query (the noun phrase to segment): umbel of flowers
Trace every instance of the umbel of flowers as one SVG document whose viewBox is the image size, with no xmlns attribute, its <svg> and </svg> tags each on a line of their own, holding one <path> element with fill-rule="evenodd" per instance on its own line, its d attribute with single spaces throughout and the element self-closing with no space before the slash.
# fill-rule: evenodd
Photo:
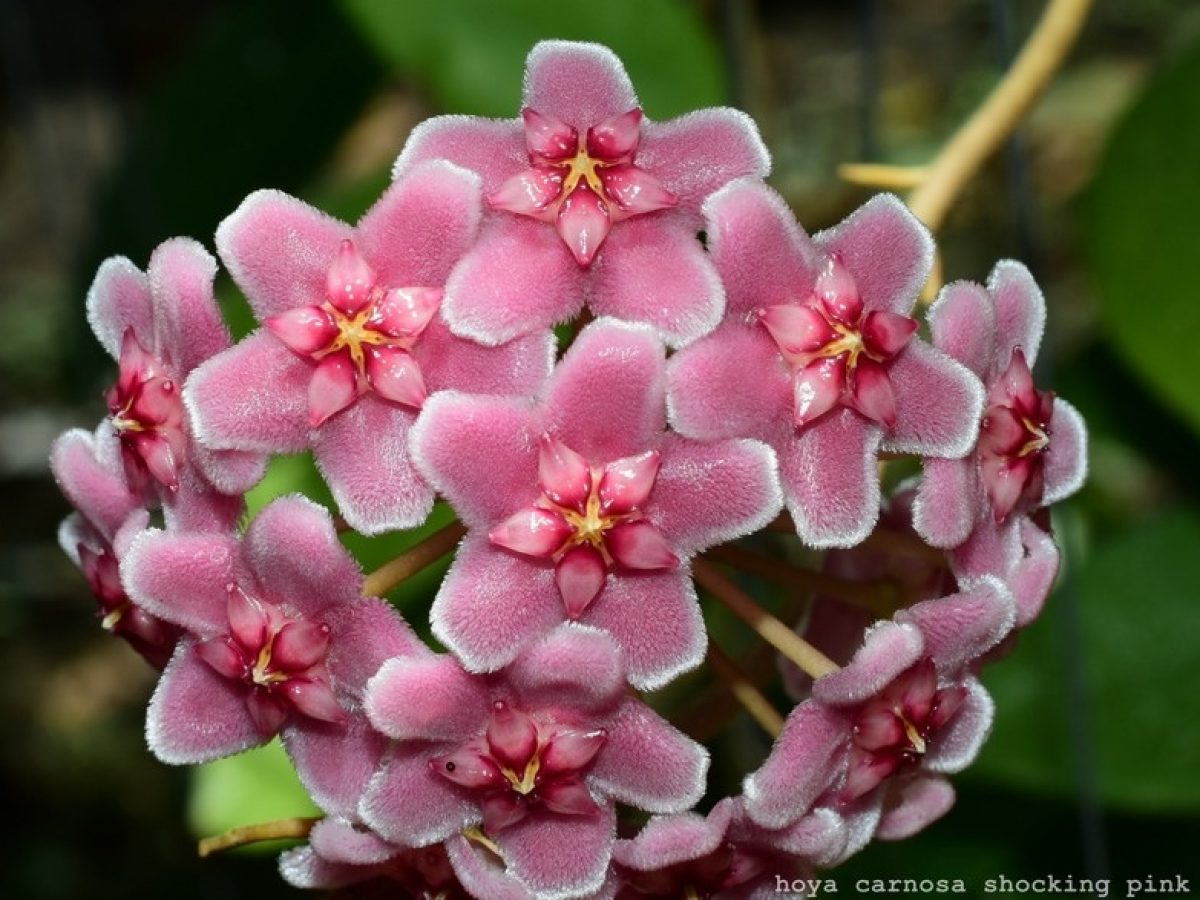
<svg viewBox="0 0 1200 900">
<path fill-rule="evenodd" d="M 619 60 L 599 45 L 546 41 L 529 54 L 521 114 L 510 121 L 448 116 L 419 125 L 398 158 L 394 182 L 354 226 L 277 191 L 255 192 L 216 229 L 215 249 L 262 324 L 234 345 L 211 292 L 218 262 L 197 242 L 174 238 L 155 250 L 145 274 L 123 257 L 104 263 L 87 298 L 88 320 L 117 365 L 99 428 L 66 432 L 51 449 L 52 470 L 76 511 L 63 523 L 60 542 L 93 587 L 101 623 L 162 671 L 145 725 L 150 751 L 169 764 L 200 763 L 280 738 L 323 816 L 280 866 L 291 884 L 322 889 L 376 881 L 397 896 L 505 898 L 755 897 L 837 864 L 872 841 L 909 837 L 952 807 L 950 776 L 972 762 L 993 718 L 978 669 L 1039 613 L 1059 566 L 1046 510 L 1084 480 L 1085 434 L 1079 415 L 1032 378 L 1046 311 L 1040 290 L 1020 263 L 1001 262 L 985 284 L 951 283 L 928 311 L 929 338 L 918 336 L 917 299 L 932 267 L 933 238 L 894 196 L 874 197 L 837 226 L 810 237 L 764 180 L 770 162 L 753 122 L 737 110 L 708 108 L 665 123 L 647 119 Z M 740 697 L 774 739 L 738 795 L 697 805 L 706 792 L 709 752 L 657 710 L 653 691 L 708 661 Z M 782 653 L 794 708 L 783 718 L 705 631 L 704 604 L 724 604 Z M 337 505 L 329 510 L 301 496 L 278 497 L 244 524 L 244 498 L 273 454 L 311 451 Z M 440 495 L 459 520 L 366 578 L 339 538 L 349 528 L 368 535 L 422 526 Z M 430 650 L 382 594 L 458 545 L 428 616 L 444 652 Z M 881 467 L 900 456 L 921 460 L 922 475 L 884 494 Z M 754 599 L 775 582 L 799 632 Z"/>
</svg>

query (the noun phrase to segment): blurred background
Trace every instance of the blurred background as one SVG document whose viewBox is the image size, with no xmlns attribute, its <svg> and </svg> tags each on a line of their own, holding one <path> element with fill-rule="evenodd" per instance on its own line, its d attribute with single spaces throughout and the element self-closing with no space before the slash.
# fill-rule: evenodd
<svg viewBox="0 0 1200 900">
<path fill-rule="evenodd" d="M 344 0 L 337 2 L 3 0 L 0 4 L 0 645 L 0 767 L 7 835 L 0 843 L 0 896 L 5 898 L 294 897 L 264 853 L 197 860 L 195 835 L 308 810 L 276 749 L 189 772 L 158 765 L 144 747 L 141 718 L 155 675 L 125 646 L 100 632 L 87 586 L 55 544 L 54 530 L 68 509 L 45 469 L 48 443 L 64 428 L 95 425 L 115 370 L 87 329 L 82 300 L 99 261 L 117 252 L 144 266 L 155 243 L 179 233 L 210 243 L 215 226 L 253 188 L 278 187 L 354 220 L 387 183 L 389 166 L 415 122 L 442 111 L 511 117 L 518 109 L 523 57 L 539 37 L 600 40 L 624 58 L 648 116 L 661 120 L 703 105 L 734 103 L 756 116 L 775 161 L 772 180 L 811 232 L 836 221 L 867 197 L 834 177 L 839 161 L 925 162 L 988 91 L 1044 6 L 1036 0 L 706 0 L 608 0 L 576 8 L 553 0 Z M 1078 405 L 1091 425 L 1091 480 L 1056 516 L 1068 563 L 1046 613 L 984 678 L 999 703 L 994 735 L 977 764 L 957 780 L 958 808 L 913 841 L 873 845 L 836 874 L 845 895 L 857 877 L 964 878 L 974 894 L 990 876 L 1200 877 L 1194 849 L 1200 818 L 1200 277 L 1200 5 L 1182 0 L 1100 0 L 1078 48 L 1017 136 L 963 197 L 942 235 L 947 278 L 983 279 L 996 259 L 1013 255 L 1028 262 L 1047 292 L 1050 322 L 1038 379 Z M 731 786 L 766 746 L 750 724 L 737 718 L 714 739 L 730 763 L 714 780 Z M 251 504 L 299 484 L 318 493 L 303 459 L 281 460 Z M 245 305 L 226 282 L 219 289 L 237 334 L 250 327 Z M 401 535 L 356 547 L 370 564 L 412 539 Z M 402 606 L 427 604 L 437 571 L 396 599 Z"/>
</svg>

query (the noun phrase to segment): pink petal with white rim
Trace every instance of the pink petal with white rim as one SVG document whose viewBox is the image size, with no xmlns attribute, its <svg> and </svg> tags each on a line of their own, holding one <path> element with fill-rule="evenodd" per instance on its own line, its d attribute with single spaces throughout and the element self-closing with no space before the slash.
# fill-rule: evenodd
<svg viewBox="0 0 1200 900">
<path fill-rule="evenodd" d="M 1023 553 L 1018 526 L 1018 517 L 1011 517 L 1002 524 L 996 523 L 990 512 L 986 511 L 977 521 L 968 540 L 953 550 L 950 557 L 954 573 L 959 579 L 991 574 L 1005 580 L 1021 558 Z"/>
<path fill-rule="evenodd" d="M 555 336 L 550 330 L 536 332 L 494 347 L 486 346 L 454 336 L 439 318 L 431 321 L 412 351 L 421 368 L 426 384 L 431 392 L 448 389 L 480 394 L 533 395 L 541 388 L 553 367 L 555 354 Z"/>
<path fill-rule="evenodd" d="M 171 496 L 164 498 L 163 512 L 166 529 L 171 532 L 196 531 L 233 532 L 244 510 L 243 497 L 220 493 L 229 490 L 241 493 L 249 489 L 260 480 L 265 470 L 266 458 L 264 454 L 209 450 L 193 443 L 190 447 L 193 465 L 185 465 L 180 474 L 180 489 Z"/>
<path fill-rule="evenodd" d="M 994 355 L 995 333 L 995 312 L 992 298 L 982 286 L 968 281 L 958 281 L 945 286 L 927 314 L 933 345 L 968 367 L 973 373 L 982 378 L 989 373 Z"/>
<path fill-rule="evenodd" d="M 150 344 L 155 343 L 154 315 L 148 278 L 127 258 L 118 256 L 109 258 L 102 263 L 89 289 L 86 300 L 87 318 L 99 342 L 114 359 L 119 359 L 125 332 L 130 328 L 151 349 Z"/>
<path fill-rule="evenodd" d="M 555 582 L 563 601 L 565 612 L 569 619 L 578 619 L 603 588 L 607 577 L 607 567 L 599 551 L 589 545 L 579 545 L 567 551 L 557 562 L 555 568 Z"/>
<path fill-rule="evenodd" d="M 581 618 L 584 623 L 608 631 L 621 649 L 630 683 L 642 690 L 651 690 L 666 684 L 678 675 L 699 665 L 703 659 L 707 641 L 699 605 L 689 572 L 682 568 L 663 572 L 612 572 L 605 587 Z"/>
<path fill-rule="evenodd" d="M 171 534 L 149 528 L 134 539 L 121 563 L 122 580 L 131 598 L 150 613 L 206 637 L 225 632 L 227 625 L 227 586 L 238 581 L 242 574 L 237 542 L 231 537 L 201 534 Z"/>
<path fill-rule="evenodd" d="M 524 651 L 507 671 L 507 677 L 525 703 L 535 706 L 564 706 L 580 712 L 594 712 L 611 706 L 625 692 L 625 680 L 619 651 L 611 635 L 597 629 L 572 623 L 564 623 Z"/>
<path fill-rule="evenodd" d="M 831 706 L 848 706 L 866 701 L 879 692 L 922 657 L 924 648 L 921 631 L 913 625 L 899 624 L 884 620 L 869 628 L 864 637 L 862 645 L 848 665 L 816 680 L 812 690 L 814 699 Z"/>
<path fill-rule="evenodd" d="M 389 659 L 367 685 L 365 703 L 367 713 L 373 725 L 389 737 L 398 740 L 435 740 L 457 742 L 476 735 L 489 716 L 488 696 L 480 680 L 467 674 L 451 656 L 423 655 Z"/>
<path fill-rule="evenodd" d="M 464 115 L 444 115 L 426 119 L 412 130 L 393 168 L 393 179 L 399 179 L 422 161 L 446 160 L 483 176 L 485 192 L 493 191 L 507 178 L 528 166 L 524 127 L 519 119 L 496 120 Z"/>
<path fill-rule="evenodd" d="M 183 395 L 194 437 L 203 444 L 216 448 L 269 452 L 297 452 L 307 447 L 309 434 L 307 393 L 313 370 L 312 363 L 298 357 L 267 330 L 260 330 L 199 366 L 187 381 Z"/>
<path fill-rule="evenodd" d="M 1060 398 L 1055 398 L 1052 415 L 1048 430 L 1050 442 L 1045 452 L 1045 487 L 1041 503 L 1047 506 L 1058 502 L 1073 494 L 1082 486 L 1087 474 L 1087 432 L 1083 418 L 1073 406 Z"/>
<path fill-rule="evenodd" d="M 770 172 L 771 160 L 753 119 L 741 111 L 728 108 L 707 108 L 661 123 L 645 123 L 642 128 L 642 139 L 636 162 L 661 180 L 665 188 L 678 198 L 680 204 L 695 209 L 712 193 L 734 179 L 745 176 L 764 177 Z"/>
<path fill-rule="evenodd" d="M 1009 588 L 998 578 L 986 576 L 977 580 L 961 584 L 959 593 L 919 603 L 897 613 L 896 621 L 916 625 L 924 640 L 925 654 L 931 657 L 942 676 L 965 671 L 985 653 L 994 647 L 1010 633 L 1016 621 L 1016 606 Z"/>
<path fill-rule="evenodd" d="M 414 467 L 408 448 L 409 433 L 416 418 L 413 412 L 367 395 L 341 414 L 330 420 L 317 432 L 313 443 L 315 458 L 341 512 L 352 527 L 360 533 L 370 535 L 419 525 L 426 519 L 433 505 L 433 491 Z"/>
<path fill-rule="evenodd" d="M 151 298 L 160 348 L 182 378 L 200 363 L 229 346 L 230 338 L 213 293 L 213 282 L 217 272 L 217 262 L 200 243 L 188 238 L 173 238 L 159 245 L 153 252 L 148 267 L 148 278 L 151 290 Z"/>
<path fill-rule="evenodd" d="M 469 671 L 492 671 L 510 663 L 522 649 L 563 621 L 563 610 L 550 566 L 531 561 L 490 545 L 484 538 L 471 535 L 463 541 L 457 557 L 438 593 L 430 613 L 434 635 L 457 655 Z"/>
<path fill-rule="evenodd" d="M 280 875 L 287 884 L 300 889 L 336 889 L 361 882 L 377 874 L 374 869 L 358 865 L 333 862 L 320 856 L 308 844 L 281 853 L 279 860 Z"/>
<path fill-rule="evenodd" d="M 478 175 L 445 161 L 433 161 L 414 167 L 390 186 L 358 223 L 355 239 L 364 255 L 379 274 L 380 283 L 393 288 L 418 286 L 439 287 L 444 284 L 452 268 L 469 248 L 477 234 L 481 216 L 481 182 Z"/>
<path fill-rule="evenodd" d="M 597 319 L 580 333 L 551 377 L 544 402 L 546 429 L 589 460 L 606 461 L 632 456 L 653 448 L 665 426 L 665 354 L 662 346 L 649 329 L 606 319 Z M 596 390 L 598 384 L 604 384 L 604 390 Z"/>
<path fill-rule="evenodd" d="M 407 351 L 397 347 L 380 346 L 366 348 L 366 373 L 372 389 L 382 398 L 413 410 L 419 410 L 427 397 L 428 393 L 420 368 L 411 354 Z"/>
<path fill-rule="evenodd" d="M 746 436 L 761 438 L 784 431 L 789 432 L 792 415 L 792 378 L 786 365 L 765 329 L 727 322 L 707 337 L 674 354 L 668 362 L 668 405 L 672 427 L 686 436 L 703 440 Z M 752 379 L 745 376 L 749 370 L 756 374 Z"/>
<path fill-rule="evenodd" d="M 555 230 L 540 222 L 522 216 L 505 215 L 493 217 L 484 224 L 477 241 L 452 272 L 446 284 L 442 312 L 452 331 L 459 335 L 492 347 L 575 316 L 583 305 L 585 273 Z"/>
<path fill-rule="evenodd" d="M 594 815 L 564 816 L 546 813 L 531 815 L 495 835 L 509 873 L 538 896 L 555 897 L 576 897 L 596 891 L 603 884 L 615 839 L 615 812 L 611 804 L 604 804 Z"/>
<path fill-rule="evenodd" d="M 50 466 L 58 485 L 71 503 L 110 540 L 133 511 L 141 507 L 141 501 L 129 490 L 116 460 L 105 462 L 101 456 L 102 451 L 91 434 L 81 429 L 71 429 L 57 438 L 50 450 Z"/>
<path fill-rule="evenodd" d="M 309 836 L 309 845 L 325 859 L 332 862 L 347 863 L 360 866 L 384 862 L 397 855 L 398 848 L 351 821 L 352 817 L 344 818 L 330 815 L 314 824 Z"/>
<path fill-rule="evenodd" d="M 341 351 L 322 358 L 313 369 L 307 392 L 308 410 L 308 423 L 311 428 L 318 428 L 334 416 L 355 402 L 359 395 L 359 377 L 355 366 L 348 352 Z"/>
<path fill-rule="evenodd" d="M 838 408 L 775 445 L 786 503 L 803 541 L 815 548 L 851 547 L 865 539 L 877 521 L 880 495 L 879 479 L 875 463 L 883 431 L 851 410 Z"/>
<path fill-rule="evenodd" d="M 806 701 L 793 709 L 763 766 L 746 778 L 743 784 L 746 811 L 757 824 L 767 828 L 781 828 L 799 820 L 808 813 L 814 801 L 835 783 L 849 733 L 849 724 L 845 718 L 814 701 Z"/>
<path fill-rule="evenodd" d="M 606 545 L 617 564 L 626 568 L 640 570 L 659 570 L 675 568 L 680 562 L 669 540 L 649 521 L 637 520 L 617 524 L 606 534 Z"/>
<path fill-rule="evenodd" d="M 341 544 L 329 512 L 325 508 L 303 496 L 292 495 L 276 499 L 259 512 L 247 529 L 243 544 L 247 559 L 259 584 L 270 596 L 277 597 L 305 618 L 317 617 L 332 605 L 360 602 L 362 574 L 357 564 Z"/>
<path fill-rule="evenodd" d="M 570 250 L 578 264 L 585 267 L 589 265 L 604 242 L 612 225 L 612 220 L 607 206 L 591 188 L 582 183 L 563 199 L 555 221 L 557 232 Z"/>
<path fill-rule="evenodd" d="M 326 662 L 326 667 L 338 688 L 360 699 L 367 682 L 386 660 L 403 655 L 424 654 L 426 650 L 424 643 L 418 638 L 396 610 L 388 602 L 372 598 L 363 598 L 352 603 L 348 602 L 331 607 L 321 617 L 329 627 L 333 638 Z"/>
<path fill-rule="evenodd" d="M 553 40 L 546 40 L 534 45 L 526 60 L 523 106 L 535 109 L 543 115 L 553 116 L 573 126 L 587 128 L 639 106 L 632 85 L 619 58 L 608 48 L 599 44 Z"/>
<path fill-rule="evenodd" d="M 869 200 L 836 226 L 815 236 L 814 243 L 826 253 L 837 253 L 854 279 L 865 309 L 909 314 L 932 269 L 934 240 L 927 229 L 895 195 L 881 194 Z"/>
<path fill-rule="evenodd" d="M 933 773 L 950 774 L 963 770 L 973 761 L 991 729 L 995 708 L 994 702 L 982 685 L 973 677 L 964 682 L 968 692 L 966 698 L 953 719 L 938 731 L 932 745 L 923 760 L 922 766 Z"/>
<path fill-rule="evenodd" d="M 979 486 L 974 455 L 963 459 L 926 458 L 923 462 L 923 471 L 913 506 L 913 526 L 925 541 L 935 547 L 948 548 L 959 546 L 968 538 L 979 512 Z"/>
<path fill-rule="evenodd" d="M 359 805 L 359 815 L 372 828 L 386 839 L 405 846 L 420 847 L 438 842 L 480 821 L 479 807 L 472 795 L 429 769 L 429 760 L 437 755 L 436 747 L 424 742 L 395 742 L 381 769 L 374 775 Z"/>
<path fill-rule="evenodd" d="M 651 871 L 702 857 L 717 850 L 725 839 L 735 803 L 730 797 L 718 803 L 707 816 L 689 812 L 665 816 L 654 816 L 644 825 L 635 838 L 619 840 L 614 849 L 613 860 L 623 866 L 641 871 Z"/>
<path fill-rule="evenodd" d="M 385 737 L 372 729 L 365 716 L 357 714 L 348 717 L 344 726 L 295 717 L 292 723 L 283 730 L 282 741 L 305 789 L 326 814 L 356 817 L 358 802 L 379 765 L 388 743 Z"/>
<path fill-rule="evenodd" d="M 882 816 L 875 834 L 876 838 L 886 841 L 902 840 L 913 836 L 944 815 L 954 806 L 956 792 L 950 782 L 942 778 L 919 776 L 890 787 Z"/>
<path fill-rule="evenodd" d="M 589 305 L 594 314 L 648 324 L 672 347 L 682 346 L 713 330 L 719 322 L 724 308 L 724 293 L 719 276 L 696 236 L 694 227 L 687 224 L 678 213 L 664 212 L 648 217 L 636 217 L 623 223 L 610 234 L 599 257 L 595 262 Z"/>
<path fill-rule="evenodd" d="M 300 306 L 311 305 L 324 299 L 327 273 L 341 242 L 352 236 L 350 227 L 298 199 L 275 190 L 260 190 L 249 195 L 236 210 L 217 227 L 216 244 L 220 258 L 242 290 L 260 319 Z"/>
<path fill-rule="evenodd" d="M 885 435 L 884 447 L 889 451 L 959 459 L 970 452 L 976 441 L 984 400 L 984 389 L 978 378 L 965 366 L 920 340 L 913 340 L 887 369 L 895 397 L 897 422 Z"/>
<path fill-rule="evenodd" d="M 446 851 L 455 874 L 461 884 L 472 896 L 487 897 L 493 900 L 534 900 L 534 895 L 504 870 L 502 863 L 496 860 L 494 854 L 460 835 L 445 841 Z"/>
<path fill-rule="evenodd" d="M 1003 371 L 1007 366 L 1015 349 L 1022 349 L 1030 366 L 1036 361 L 1046 320 L 1046 304 L 1041 291 L 1029 270 L 1021 263 L 1011 260 L 1003 260 L 994 267 L 987 280 L 987 289 L 993 301 L 995 312 L 995 343 L 993 359 L 993 375 Z"/>
<path fill-rule="evenodd" d="M 1036 619 L 1053 587 L 1060 567 L 1060 553 L 1052 536 L 1044 531 L 1027 518 L 1022 518 L 1018 527 L 1025 554 L 1006 578 L 1017 605 L 1017 625 L 1022 628 Z"/>
<path fill-rule="evenodd" d="M 635 165 L 624 164 L 600 169 L 598 174 L 606 195 L 614 204 L 609 209 L 615 221 L 671 207 L 677 203 L 675 196 L 665 190 L 656 178 Z"/>
<path fill-rule="evenodd" d="M 218 674 L 196 654 L 190 641 L 181 641 L 162 675 L 147 710 L 146 737 L 150 749 L 160 761 L 173 765 L 181 765 L 205 762 L 234 754 L 263 743 L 266 739 L 257 728 L 247 709 L 245 688 Z"/>
<path fill-rule="evenodd" d="M 848 837 L 845 819 L 837 812 L 827 807 L 818 807 L 798 821 L 784 829 L 771 833 L 770 839 L 773 846 L 787 853 L 801 857 L 812 865 L 822 867 L 833 866 L 844 855 Z"/>
<path fill-rule="evenodd" d="M 688 738 L 638 700 L 625 699 L 614 717 L 605 727 L 607 737 L 588 775 L 589 780 L 599 791 L 619 801 L 650 812 L 665 813 L 681 812 L 696 804 L 704 792 L 710 756 L 702 746 Z"/>
</svg>

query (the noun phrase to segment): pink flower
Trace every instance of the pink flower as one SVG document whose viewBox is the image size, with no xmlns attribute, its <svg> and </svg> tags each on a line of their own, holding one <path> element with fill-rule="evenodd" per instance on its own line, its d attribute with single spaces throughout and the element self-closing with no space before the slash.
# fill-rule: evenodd
<svg viewBox="0 0 1200 900">
<path fill-rule="evenodd" d="M 909 316 L 932 263 L 932 241 L 927 231 L 894 197 L 882 195 L 871 200 L 836 227 L 809 240 L 779 196 L 761 184 L 743 180 L 720 190 L 704 204 L 710 251 L 724 281 L 728 303 L 727 318 L 715 332 L 673 357 L 668 371 L 672 425 L 681 433 L 704 441 L 735 436 L 761 438 L 776 449 L 786 502 L 801 538 L 813 547 L 850 547 L 866 538 L 877 519 L 880 496 L 876 460 L 880 451 L 955 458 L 970 452 L 984 398 L 978 379 L 962 365 L 914 336 L 916 324 Z"/>
<path fill-rule="evenodd" d="M 445 317 L 455 332 L 492 345 L 576 315 L 586 300 L 594 314 L 647 323 L 670 345 L 685 344 L 712 329 L 722 315 L 723 288 L 696 236 L 701 226 L 699 206 L 710 193 L 737 176 L 765 176 L 770 160 L 751 119 L 732 109 L 706 109 L 660 124 L 646 120 L 620 61 L 609 49 L 595 44 L 546 41 L 534 46 L 527 61 L 522 117 L 500 121 L 458 116 L 437 117 L 415 128 L 394 169 L 399 177 L 423 160 L 444 158 L 481 174 L 490 209 L 478 242 L 446 283 Z"/>
<path fill-rule="evenodd" d="M 1045 300 L 1026 267 L 1008 260 L 995 266 L 985 287 L 964 281 L 947 286 L 929 313 L 933 341 L 980 376 L 988 391 L 976 452 L 962 460 L 927 460 L 914 507 L 914 527 L 933 545 L 955 549 L 950 556 L 956 573 L 965 578 L 991 572 L 1012 585 L 1018 603 L 1020 625 L 1028 624 L 1040 611 L 1058 570 L 1058 553 L 1051 537 L 1028 515 L 1077 491 L 1086 476 L 1086 432 L 1079 413 L 1065 401 L 1036 389 L 1029 368 L 1037 357 L 1045 319 Z"/>
<path fill-rule="evenodd" d="M 687 560 L 699 550 L 760 528 L 776 514 L 781 503 L 771 450 L 756 441 L 730 440 L 700 443 L 665 433 L 664 350 L 649 328 L 600 319 L 583 330 L 555 371 L 539 403 L 447 393 L 431 399 L 413 432 L 413 452 L 423 473 L 449 501 L 470 530 L 434 603 L 433 631 L 472 671 L 491 671 L 510 663 L 522 648 L 563 621 L 574 620 L 609 631 L 621 647 L 631 682 L 642 688 L 658 686 L 701 662 L 706 639 Z"/>
<path fill-rule="evenodd" d="M 489 349 L 451 335 L 439 316 L 442 286 L 452 266 L 472 242 L 479 222 L 479 178 L 443 162 L 418 167 L 391 187 L 353 229 L 288 195 L 268 190 L 254 193 L 218 228 L 217 243 L 221 256 L 266 326 L 202 367 L 188 383 L 185 396 L 198 436 L 209 446 L 271 452 L 296 452 L 311 447 L 343 515 L 356 530 L 370 534 L 420 524 L 432 508 L 433 492 L 414 469 L 408 451 L 408 433 L 429 392 L 452 388 L 484 394 L 529 393 L 542 383 L 552 363 L 553 338 L 547 331 Z"/>
<path fill-rule="evenodd" d="M 703 792 L 707 753 L 626 692 L 619 652 L 609 635 L 581 625 L 565 624 L 528 649 L 502 673 L 488 676 L 471 675 L 452 656 L 403 657 L 386 663 L 367 687 L 367 712 L 375 726 L 394 741 L 393 750 L 362 801 L 359 814 L 377 833 L 407 847 L 433 844 L 480 823 L 487 839 L 493 842 L 509 873 L 537 896 L 576 897 L 597 890 L 605 878 L 616 834 L 615 802 L 654 812 L 678 812 L 694 804 Z"/>
</svg>

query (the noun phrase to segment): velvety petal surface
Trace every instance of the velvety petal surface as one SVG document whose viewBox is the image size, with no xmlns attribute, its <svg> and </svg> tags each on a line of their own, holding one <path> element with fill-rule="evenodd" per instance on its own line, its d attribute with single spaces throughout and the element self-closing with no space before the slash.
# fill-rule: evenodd
<svg viewBox="0 0 1200 900">
<path fill-rule="evenodd" d="M 694 210 L 711 194 L 732 180 L 746 176 L 764 177 L 770 172 L 771 160 L 753 119 L 741 111 L 729 108 L 706 108 L 665 122 L 645 123 L 636 163 L 653 174 L 682 206 Z"/>
<path fill-rule="evenodd" d="M 919 603 L 896 614 L 896 621 L 914 625 L 919 631 L 924 643 L 924 652 L 932 658 L 941 674 L 963 672 L 982 655 L 995 646 L 1012 630 L 1016 620 L 1016 606 L 1010 590 L 999 578 L 986 576 L 962 585 L 959 593 Z"/>
<path fill-rule="evenodd" d="M 597 711 L 610 707 L 625 690 L 624 671 L 618 647 L 610 635 L 603 631 L 568 621 L 559 626 L 544 638 L 526 649 L 507 670 L 506 676 L 525 702 L 535 706 L 563 706 L 579 711 Z"/>
<path fill-rule="evenodd" d="M 978 681 L 972 678 L 966 680 L 967 695 L 955 717 L 938 732 L 936 741 L 924 758 L 923 767 L 930 771 L 945 774 L 961 771 L 973 761 L 991 729 L 995 710 L 994 701 Z"/>
<path fill-rule="evenodd" d="M 405 846 L 420 847 L 445 839 L 480 820 L 479 807 L 470 794 L 430 770 L 427 762 L 438 754 L 437 746 L 424 742 L 395 743 L 381 770 L 376 773 L 359 805 L 359 814 L 366 823 L 386 839 Z"/>
<path fill-rule="evenodd" d="M 328 814 L 352 817 L 356 816 L 358 802 L 379 765 L 387 744 L 387 738 L 373 729 L 364 715 L 356 714 L 348 717 L 345 725 L 322 722 L 306 717 L 294 716 L 282 733 L 283 744 L 303 785 L 318 806 Z"/>
<path fill-rule="evenodd" d="M 603 882 L 615 840 L 615 811 L 609 803 L 601 806 L 593 816 L 562 816 L 548 813 L 527 816 L 524 820 L 505 829 L 497 837 L 508 871 L 538 896 L 561 897 L 577 897 L 598 889 Z"/>
<path fill-rule="evenodd" d="M 489 699 L 483 684 L 463 670 L 453 657 L 421 654 L 390 659 L 368 683 L 366 695 L 367 713 L 375 727 L 391 738 L 401 740 L 428 740 L 463 741 L 479 732 L 489 713 Z"/>
<path fill-rule="evenodd" d="M 50 452 L 50 466 L 56 481 L 67 498 L 107 539 L 111 539 L 133 511 L 141 506 L 140 500 L 130 491 L 120 470 L 118 459 L 105 460 L 104 450 L 89 433 L 81 429 L 71 429 L 55 440 Z"/>
<path fill-rule="evenodd" d="M 520 119 L 495 120 L 463 115 L 444 115 L 426 119 L 412 130 L 393 168 L 393 179 L 400 179 L 417 164 L 433 160 L 446 160 L 482 176 L 485 194 L 493 191 L 512 175 L 528 166 L 528 161 L 523 127 Z"/>
<path fill-rule="evenodd" d="M 960 362 L 981 378 L 989 374 L 994 354 L 995 311 L 992 299 L 984 287 L 970 281 L 958 281 L 945 286 L 927 314 L 933 345 Z"/>
<path fill-rule="evenodd" d="M 542 387 L 554 364 L 556 344 L 553 333 L 549 330 L 526 335 L 495 347 L 488 347 L 453 335 L 440 319 L 436 319 L 427 326 L 413 352 L 430 392 L 451 389 L 473 394 L 532 395 Z"/>
<path fill-rule="evenodd" d="M 242 571 L 237 542 L 231 537 L 207 534 L 173 534 L 149 528 L 134 539 L 121 563 L 122 579 L 131 598 L 140 606 L 155 615 L 205 637 L 224 632 L 227 625 L 227 585 L 239 582 Z"/>
<path fill-rule="evenodd" d="M 1074 493 L 1082 486 L 1087 474 L 1087 436 L 1086 427 L 1082 417 L 1074 407 L 1060 398 L 1056 398 L 1049 426 L 1051 441 L 1046 450 L 1044 475 L 1045 481 L 1043 504 L 1050 505 L 1059 502 Z"/>
<path fill-rule="evenodd" d="M 980 490 L 974 455 L 963 459 L 926 458 L 923 462 L 923 470 L 913 505 L 913 527 L 931 546 L 946 548 L 958 546 L 967 539 L 979 513 Z"/>
<path fill-rule="evenodd" d="M 1021 263 L 1011 260 L 1005 260 L 996 264 L 988 278 L 987 289 L 993 300 L 995 312 L 996 337 L 993 360 L 995 375 L 1007 369 L 1015 349 L 1021 348 L 1030 366 L 1037 358 L 1046 318 L 1046 303 L 1041 291 L 1029 270 Z"/>
<path fill-rule="evenodd" d="M 154 249 L 148 268 L 148 278 L 159 345 L 182 379 L 200 363 L 229 346 L 230 338 L 213 293 L 213 282 L 217 272 L 217 261 L 198 242 L 188 238 L 173 238 Z"/>
<path fill-rule="evenodd" d="M 967 454 L 975 444 L 984 402 L 984 388 L 978 378 L 965 366 L 920 340 L 913 340 L 888 369 L 896 404 L 896 425 L 885 433 L 884 450 L 935 457 L 958 458 Z"/>
<path fill-rule="evenodd" d="M 947 813 L 954 804 L 956 795 L 953 786 L 943 778 L 918 776 L 890 788 L 888 797 L 875 835 L 878 839 L 888 841 L 902 840 L 911 837 Z"/>
<path fill-rule="evenodd" d="M 86 302 L 87 318 L 99 342 L 114 359 L 119 359 L 123 337 L 127 329 L 132 329 L 149 351 L 155 335 L 152 303 L 148 279 L 128 258 L 118 256 L 109 258 L 102 263 L 88 292 Z"/>
<path fill-rule="evenodd" d="M 917 627 L 883 620 L 867 630 L 861 646 L 848 665 L 816 680 L 813 686 L 813 696 L 823 703 L 831 705 L 853 705 L 864 701 L 878 693 L 898 676 L 921 658 L 924 648 L 922 635 Z"/>
<path fill-rule="evenodd" d="M 585 129 L 625 112 L 639 104 L 632 85 L 619 58 L 608 48 L 599 44 L 556 40 L 546 40 L 535 45 L 527 56 L 522 106 L 531 108 L 543 115 L 552 116 L 578 128 Z"/>
</svg>

